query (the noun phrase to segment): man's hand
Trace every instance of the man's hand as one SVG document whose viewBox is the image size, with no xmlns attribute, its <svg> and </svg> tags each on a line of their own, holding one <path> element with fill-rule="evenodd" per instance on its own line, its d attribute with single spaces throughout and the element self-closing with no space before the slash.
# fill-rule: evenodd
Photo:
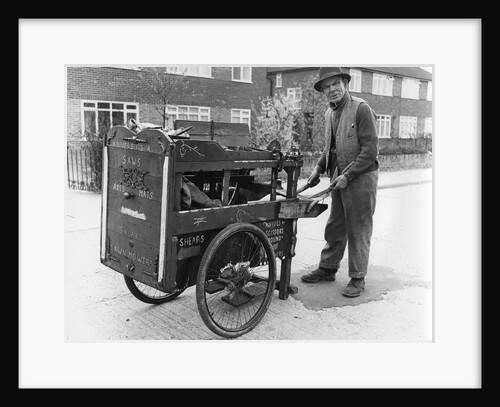
<svg viewBox="0 0 500 407">
<path fill-rule="evenodd" d="M 308 186 L 309 185 L 313 185 L 315 182 L 315 181 L 319 179 L 321 174 L 320 175 L 320 171 L 316 166 L 311 173 L 307 181 Z"/>
<path fill-rule="evenodd" d="M 344 175 L 340 175 L 331 183 L 331 187 L 335 190 L 344 189 L 346 186 L 347 188 L 348 181 L 347 177 Z"/>
</svg>

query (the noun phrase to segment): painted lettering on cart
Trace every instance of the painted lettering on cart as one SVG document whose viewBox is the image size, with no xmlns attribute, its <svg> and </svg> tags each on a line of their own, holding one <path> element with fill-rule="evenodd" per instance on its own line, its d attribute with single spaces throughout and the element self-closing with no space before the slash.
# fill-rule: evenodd
<svg viewBox="0 0 500 407">
<path fill-rule="evenodd" d="M 139 189 L 136 196 L 147 199 L 152 200 L 154 199 L 154 195 L 153 191 Z M 116 191 L 125 193 L 127 190 L 124 185 L 117 183 L 113 182 L 112 189 Z"/>
<path fill-rule="evenodd" d="M 112 189 L 117 191 L 120 192 L 126 192 L 126 190 L 124 186 L 120 184 L 118 184 L 114 182 L 112 188 Z"/>
<path fill-rule="evenodd" d="M 264 231 L 266 235 L 269 239 L 272 244 L 276 243 L 282 240 L 284 236 L 285 231 L 283 226 L 285 225 L 285 221 L 281 220 L 277 220 L 275 221 L 263 222 L 264 227 Z"/>
<path fill-rule="evenodd" d="M 285 231 L 285 227 L 286 222 L 283 220 L 276 220 L 272 221 L 266 221 L 262 223 L 264 232 L 268 238 L 273 247 L 275 251 L 276 256 L 281 258 L 284 254 L 282 250 L 280 250 L 280 243 L 284 238 Z"/>
<path fill-rule="evenodd" d="M 150 200 L 154 199 L 154 195 L 152 191 L 143 190 L 139 190 L 138 192 L 138 196 L 144 198 L 146 198 Z"/>
<path fill-rule="evenodd" d="M 143 240 L 143 236 L 142 234 L 132 230 L 130 230 L 120 225 L 118 228 L 118 232 L 127 236 L 127 237 L 139 240 Z"/>
<path fill-rule="evenodd" d="M 271 221 L 266 221 L 262 222 L 265 228 L 268 229 L 284 226 L 286 222 L 283 220 L 275 220 Z"/>
<path fill-rule="evenodd" d="M 134 143 L 128 142 L 124 142 L 116 141 L 116 142 L 112 144 L 117 147 L 133 150 L 151 152 L 151 147 L 152 146 L 141 143 L 136 144 Z"/>
<path fill-rule="evenodd" d="M 139 213 L 138 211 L 122 206 L 120 210 L 121 213 L 138 219 L 146 220 L 146 215 L 143 213 Z"/>
<path fill-rule="evenodd" d="M 123 155 L 122 160 L 122 164 L 125 165 L 130 165 L 140 167 L 141 163 L 141 159 L 140 157 L 136 157 L 125 155 Z"/>
<path fill-rule="evenodd" d="M 203 244 L 205 240 L 205 236 L 203 235 L 194 235 L 196 236 L 180 237 L 178 240 L 179 247 L 188 247 Z"/>
<path fill-rule="evenodd" d="M 154 267 L 154 261 L 151 260 L 144 256 L 142 256 L 128 249 L 120 247 L 116 245 L 111 245 L 112 251 L 113 251 L 123 256 L 128 259 L 130 259 L 137 262 L 145 265 L 149 267 Z"/>
</svg>

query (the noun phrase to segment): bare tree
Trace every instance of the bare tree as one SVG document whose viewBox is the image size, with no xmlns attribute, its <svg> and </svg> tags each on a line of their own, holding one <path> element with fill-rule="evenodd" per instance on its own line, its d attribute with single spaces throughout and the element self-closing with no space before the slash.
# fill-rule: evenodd
<svg viewBox="0 0 500 407">
<path fill-rule="evenodd" d="M 167 121 L 168 117 L 167 112 L 167 106 L 172 104 L 171 97 L 176 88 L 184 78 L 187 68 L 180 68 L 176 74 L 167 73 L 166 68 L 150 67 L 143 67 L 139 73 L 139 77 L 143 82 L 152 92 L 153 97 L 156 99 L 155 109 L 162 118 L 162 127 L 167 127 Z"/>
</svg>

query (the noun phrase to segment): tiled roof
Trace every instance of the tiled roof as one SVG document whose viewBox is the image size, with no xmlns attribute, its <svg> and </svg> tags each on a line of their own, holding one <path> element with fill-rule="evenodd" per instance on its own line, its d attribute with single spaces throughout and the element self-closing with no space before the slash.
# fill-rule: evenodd
<svg viewBox="0 0 500 407">
<path fill-rule="evenodd" d="M 360 67 L 363 69 L 392 74 L 396 76 L 418 78 L 416 79 L 432 80 L 432 73 L 429 72 L 419 67 L 413 67 L 402 66 L 398 67 Z"/>
<path fill-rule="evenodd" d="M 429 72 L 419 67 L 411 66 L 396 66 L 390 67 L 368 66 L 354 66 L 352 67 L 342 67 L 347 69 L 351 68 L 364 70 L 371 71 L 382 72 L 390 74 L 395 76 L 408 77 L 426 80 L 432 80 L 432 74 Z M 268 67 L 268 73 L 274 73 L 290 71 L 305 70 L 313 70 L 317 71 L 320 67 L 312 67 L 292 66 L 287 67 Z"/>
</svg>

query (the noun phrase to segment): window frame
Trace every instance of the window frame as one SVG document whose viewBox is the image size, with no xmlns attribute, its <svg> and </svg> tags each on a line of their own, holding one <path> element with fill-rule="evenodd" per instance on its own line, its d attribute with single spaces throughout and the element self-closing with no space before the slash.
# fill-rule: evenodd
<svg viewBox="0 0 500 407">
<path fill-rule="evenodd" d="M 349 72 L 350 76 L 351 76 L 351 80 L 349 83 L 349 91 L 361 93 L 362 73 L 362 71 L 357 69 L 353 69 L 351 68 Z"/>
<path fill-rule="evenodd" d="M 250 66 L 240 66 L 236 67 L 232 67 L 232 81 L 237 82 L 248 83 L 252 83 L 252 67 Z M 235 76 L 235 68 L 240 68 L 241 76 L 242 78 L 244 69 L 248 69 L 249 75 L 249 79 L 236 79 Z"/>
<path fill-rule="evenodd" d="M 393 97 L 393 83 L 394 77 L 384 74 L 380 74 L 374 72 L 372 80 L 372 94 L 376 95 L 387 96 Z M 386 83 L 391 85 L 389 86 L 384 86 L 384 89 L 380 90 L 381 86 L 381 83 Z M 391 89 L 385 89 L 389 87 Z"/>
<path fill-rule="evenodd" d="M 293 108 L 296 109 L 300 109 L 300 103 L 302 96 L 302 88 L 300 87 L 290 87 L 285 89 L 287 89 L 287 98 L 292 98 L 293 104 Z"/>
<path fill-rule="evenodd" d="M 166 105 L 166 115 L 168 119 L 175 114 L 173 121 L 178 120 L 188 120 L 197 121 L 210 122 L 211 118 L 211 111 L 210 107 L 206 106 L 181 105 L 180 105 Z M 192 119 L 188 117 L 195 112 L 189 110 L 198 109 L 198 113 L 196 113 L 198 119 Z M 181 112 L 179 108 L 183 109 L 187 109 L 187 113 Z M 179 115 L 187 115 L 187 118 L 180 118 Z M 200 118 L 205 116 L 208 118 L 205 120 L 200 120 Z M 206 112 L 201 112 L 201 109 L 208 111 Z"/>
<path fill-rule="evenodd" d="M 109 118 L 110 128 L 113 127 L 113 112 L 123 112 L 124 122 L 122 125 L 127 125 L 128 120 L 127 115 L 129 113 L 135 113 L 135 120 L 139 121 L 139 103 L 134 102 L 120 101 L 94 100 L 86 99 L 81 101 L 81 133 L 85 136 L 87 130 L 85 128 L 85 112 L 90 111 L 95 113 L 95 125 L 96 133 L 93 134 L 99 137 L 99 111 L 109 112 Z M 108 104 L 110 108 L 99 107 L 99 104 Z M 123 105 L 123 109 L 115 108 L 112 105 Z M 85 106 L 85 104 L 92 104 L 95 106 Z M 134 108 L 130 108 L 127 106 L 134 106 Z M 88 133 L 92 134 L 89 130 Z"/>
<path fill-rule="evenodd" d="M 427 138 L 432 138 L 433 134 L 433 119 L 432 117 L 428 117 L 424 119 L 424 137 Z M 430 133 L 430 137 L 429 135 Z"/>
<path fill-rule="evenodd" d="M 392 119 L 391 115 L 381 114 L 376 114 L 377 118 L 377 125 L 378 137 L 381 138 L 391 138 L 391 123 Z M 381 132 L 382 127 L 387 130 L 388 135 L 384 135 L 382 131 Z M 384 127 L 383 124 L 387 124 Z"/>
<path fill-rule="evenodd" d="M 278 88 L 282 88 L 282 73 L 277 73 L 276 76 L 276 83 L 275 87 Z"/>
<path fill-rule="evenodd" d="M 241 121 L 241 119 L 248 118 L 248 126 L 250 130 L 251 128 L 251 109 L 240 109 L 232 108 L 230 112 L 231 117 L 230 118 L 230 122 L 233 123 L 246 123 Z M 239 121 L 233 121 L 236 117 Z M 240 112 L 238 113 L 236 115 L 236 112 Z"/>
<path fill-rule="evenodd" d="M 402 81 L 401 93 L 401 97 L 406 99 L 419 100 L 420 88 L 420 82 L 418 79 L 405 77 Z"/>
<path fill-rule="evenodd" d="M 165 71 L 167 74 L 176 75 L 180 75 L 197 77 L 206 78 L 213 78 L 212 73 L 212 66 L 198 65 L 186 65 L 182 66 L 166 66 Z M 208 75 L 203 74 L 199 74 L 190 70 L 193 68 L 199 68 L 201 67 L 206 68 L 210 71 Z M 186 69 L 186 72 L 180 73 L 170 69 L 173 68 Z"/>
<path fill-rule="evenodd" d="M 433 101 L 433 83 L 432 81 L 428 81 L 427 84 L 427 91 L 426 100 L 429 101 Z"/>
<path fill-rule="evenodd" d="M 399 138 L 409 139 L 413 139 L 417 137 L 418 123 L 418 117 L 414 116 L 400 116 L 399 125 Z M 409 132 L 410 136 L 406 136 L 407 133 L 402 133 L 402 129 L 405 128 L 405 131 L 409 124 L 414 124 L 414 130 L 415 132 L 413 137 Z M 402 123 L 404 119 L 405 123 Z"/>
</svg>

